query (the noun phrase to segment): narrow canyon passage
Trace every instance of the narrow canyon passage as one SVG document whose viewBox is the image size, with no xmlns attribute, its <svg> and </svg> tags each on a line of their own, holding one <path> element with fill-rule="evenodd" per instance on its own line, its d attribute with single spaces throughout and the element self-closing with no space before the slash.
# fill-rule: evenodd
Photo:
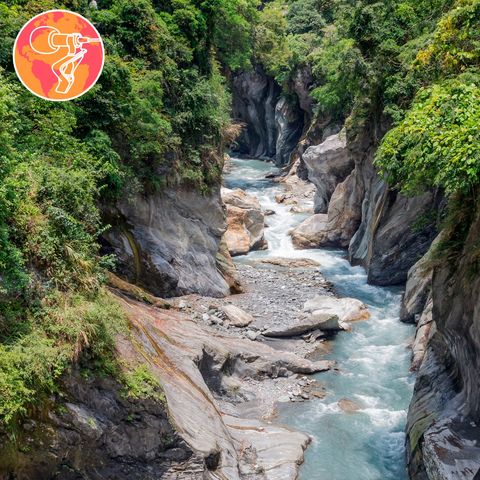
<svg viewBox="0 0 480 480">
<path fill-rule="evenodd" d="M 265 178 L 267 174 L 277 172 L 272 164 L 256 160 L 233 159 L 231 169 L 225 177 L 225 185 L 230 188 L 240 188 L 257 196 L 264 210 L 274 210 L 275 214 L 267 217 L 266 239 L 269 245 L 268 250 L 253 252 L 236 260 L 240 264 L 267 257 L 306 258 L 319 262 L 322 274 L 333 284 L 337 295 L 356 298 L 368 305 L 371 315 L 368 321 L 354 323 L 352 331 L 339 333 L 332 342 L 332 349 L 327 358 L 337 362 L 338 370 L 317 375 L 317 380 L 326 388 L 327 396 L 321 400 L 280 404 L 280 422 L 313 436 L 312 444 L 308 449 L 300 474 L 301 480 L 406 480 L 404 452 L 404 433 L 407 411 L 413 388 L 414 376 L 409 373 L 411 351 L 408 346 L 415 329 L 399 321 L 401 290 L 368 285 L 363 267 L 352 267 L 345 258 L 345 252 L 324 249 L 312 250 L 294 250 L 288 231 L 305 219 L 305 214 L 292 213 L 289 206 L 275 202 L 275 195 L 282 192 L 282 185 Z"/>
</svg>

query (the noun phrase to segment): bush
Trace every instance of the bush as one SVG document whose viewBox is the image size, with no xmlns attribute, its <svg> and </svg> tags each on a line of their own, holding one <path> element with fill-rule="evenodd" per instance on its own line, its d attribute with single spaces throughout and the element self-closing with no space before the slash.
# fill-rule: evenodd
<svg viewBox="0 0 480 480">
<path fill-rule="evenodd" d="M 449 80 L 425 89 L 419 92 L 411 108 L 402 122 L 387 134 L 377 154 L 375 163 L 387 177 L 388 182 L 407 193 L 414 194 L 436 186 L 442 188 L 450 195 L 456 192 L 470 193 L 480 181 L 480 131 L 478 127 L 480 123 L 480 77 L 473 75 L 466 75 L 453 80 Z"/>
</svg>

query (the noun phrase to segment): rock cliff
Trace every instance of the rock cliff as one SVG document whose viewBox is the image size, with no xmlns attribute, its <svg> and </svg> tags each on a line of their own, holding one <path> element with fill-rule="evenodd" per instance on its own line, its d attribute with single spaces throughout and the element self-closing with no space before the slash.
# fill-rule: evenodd
<svg viewBox="0 0 480 480">
<path fill-rule="evenodd" d="M 180 189 L 170 189 L 163 192 L 146 196 L 139 195 L 121 200 L 112 216 L 112 228 L 104 235 L 109 247 L 117 255 L 119 272 L 130 281 L 139 284 L 158 296 L 170 296 L 191 293 L 198 293 L 209 296 L 223 296 L 229 293 L 229 286 L 219 270 L 216 259 L 226 224 L 219 189 L 214 190 L 210 195 L 203 195 L 194 190 Z"/>
<path fill-rule="evenodd" d="M 473 480 L 480 478 L 480 385 L 478 378 L 480 359 L 480 278 L 476 273 L 476 256 L 478 252 L 478 236 L 480 232 L 480 215 L 477 210 L 476 217 L 471 225 L 463 249 L 455 255 L 455 260 L 448 256 L 431 258 L 431 254 L 419 262 L 410 272 L 402 312 L 404 320 L 417 320 L 417 333 L 414 345 L 414 368 L 418 368 L 418 375 L 408 416 L 407 435 L 407 453 L 410 476 L 414 480 L 448 480 L 452 479 Z"/>
<path fill-rule="evenodd" d="M 146 480 L 295 480 L 309 440 L 308 436 L 258 420 L 252 412 L 246 418 L 239 409 L 246 398 L 254 401 L 257 393 L 249 384 L 278 378 L 281 372 L 285 377 L 325 371 L 332 367 L 329 361 L 312 362 L 290 352 L 274 349 L 262 343 L 219 334 L 213 328 L 201 327 L 179 311 L 157 308 L 134 300 L 117 290 L 118 297 L 130 322 L 129 334 L 120 336 L 117 341 L 117 354 L 123 363 L 143 365 L 161 386 L 161 397 L 142 400 L 126 396 L 123 386 L 112 379 L 81 375 L 77 371 L 66 375 L 60 390 L 24 424 L 16 443 L 11 443 L 5 434 L 0 437 L 0 460 L 0 480 L 16 479 L 115 480 L 139 479 Z"/>
<path fill-rule="evenodd" d="M 354 131 L 347 130 L 346 140 L 342 133 L 328 137 L 318 145 L 309 147 L 302 155 L 302 161 L 307 171 L 308 177 L 317 187 L 316 207 L 318 214 L 308 219 L 292 233 L 294 241 L 299 248 L 323 247 L 321 246 L 348 248 L 350 262 L 362 265 L 367 269 L 369 283 L 380 285 L 392 285 L 405 283 L 409 269 L 425 254 L 436 234 L 436 217 L 442 197 L 431 192 L 419 197 L 408 198 L 389 188 L 376 172 L 372 161 L 383 130 L 372 122 Z"/>
<path fill-rule="evenodd" d="M 234 121 L 243 124 L 242 132 L 233 149 L 233 154 L 255 158 L 273 159 L 280 166 L 288 164 L 290 159 L 290 155 L 296 146 L 302 134 L 305 113 L 302 109 L 298 99 L 283 96 L 279 85 L 258 67 L 254 71 L 242 72 L 235 75 L 232 82 L 233 100 L 232 108 Z M 305 92 L 302 97 L 304 108 L 312 108 Z M 301 89 L 304 84 L 299 80 L 297 88 Z"/>
</svg>

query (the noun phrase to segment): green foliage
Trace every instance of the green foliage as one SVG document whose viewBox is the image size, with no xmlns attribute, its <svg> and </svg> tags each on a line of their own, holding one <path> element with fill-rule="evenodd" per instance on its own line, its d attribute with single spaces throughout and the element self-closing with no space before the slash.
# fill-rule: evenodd
<svg viewBox="0 0 480 480">
<path fill-rule="evenodd" d="M 164 394 L 158 381 L 151 373 L 147 366 L 143 365 L 140 365 L 133 369 L 127 369 L 122 376 L 122 381 L 125 386 L 124 393 L 126 397 L 134 399 L 142 399 L 140 400 L 151 399 L 158 400 L 164 402 L 165 400 Z"/>
<path fill-rule="evenodd" d="M 25 333 L 18 337 L 9 337 L 8 341 L 0 344 L 0 427 L 11 427 L 18 419 L 27 414 L 32 403 L 36 402 L 44 396 L 56 392 L 58 379 L 75 360 L 86 350 L 96 358 L 110 359 L 113 354 L 115 335 L 124 330 L 126 325 L 122 310 L 111 295 L 101 292 L 91 298 L 86 298 L 80 295 L 54 294 L 43 299 L 44 308 L 33 313 L 29 313 L 21 319 Z"/>
<path fill-rule="evenodd" d="M 90 9 L 88 2 L 66 1 L 10 0 L 0 4 L 0 424 L 10 426 L 44 395 L 54 391 L 63 372 L 83 355 L 110 373 L 114 373 L 112 356 L 113 338 L 123 322 L 118 306 L 104 291 L 105 270 L 113 264 L 113 258 L 99 256 L 98 237 L 108 226 L 103 223 L 99 205 L 105 206 L 125 195 L 164 188 L 168 184 L 186 183 L 205 192 L 218 183 L 223 159 L 223 134 L 229 123 L 230 99 L 221 72 L 249 65 L 253 42 L 251 33 L 258 6 L 258 0 L 98 0 L 98 8 Z M 79 12 L 92 20 L 102 35 L 107 53 L 104 70 L 96 86 L 78 100 L 64 103 L 45 102 L 33 96 L 20 85 L 13 71 L 11 55 L 14 39 L 22 25 L 34 15 L 49 9 L 66 7 Z M 145 372 L 140 370 L 131 376 L 131 389 L 135 396 L 150 395 L 154 386 Z"/>
<path fill-rule="evenodd" d="M 376 163 L 387 176 L 388 181 L 407 193 L 417 193 L 433 187 L 442 187 L 448 195 L 457 192 L 468 193 L 480 182 L 480 131 L 478 127 L 480 123 L 480 77 L 465 75 L 454 80 L 449 80 L 420 91 L 405 118 L 399 125 L 387 134 L 378 152 Z"/>
</svg>

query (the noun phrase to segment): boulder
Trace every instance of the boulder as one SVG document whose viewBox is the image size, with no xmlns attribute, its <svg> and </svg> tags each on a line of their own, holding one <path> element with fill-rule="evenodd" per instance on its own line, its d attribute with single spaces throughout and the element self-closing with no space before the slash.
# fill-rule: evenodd
<svg viewBox="0 0 480 480">
<path fill-rule="evenodd" d="M 254 263 L 267 264 L 272 265 L 284 268 L 318 268 L 320 265 L 320 263 L 314 260 L 306 258 L 289 258 L 273 257 L 269 257 L 264 259 L 260 259 Z"/>
<path fill-rule="evenodd" d="M 352 413 L 357 411 L 360 410 L 360 406 L 356 403 L 353 401 L 349 399 L 344 398 L 338 401 L 338 405 L 341 410 L 346 413 Z"/>
<path fill-rule="evenodd" d="M 334 314 L 325 313 L 321 314 L 319 313 L 314 315 L 303 315 L 298 318 L 294 319 L 291 323 L 271 326 L 267 330 L 263 332 L 263 336 L 278 338 L 299 336 L 319 329 L 326 330 L 339 330 L 339 318 Z"/>
<path fill-rule="evenodd" d="M 225 305 L 220 308 L 222 312 L 226 315 L 231 325 L 238 327 L 245 327 L 249 325 L 254 321 L 254 317 L 240 308 L 234 305 Z"/>
<path fill-rule="evenodd" d="M 265 218 L 257 198 L 246 193 L 240 189 L 232 190 L 222 187 L 221 194 L 227 210 L 227 230 L 224 237 L 229 251 L 232 256 L 247 254 L 250 250 L 257 250 L 266 248 L 267 244 L 264 236 Z"/>
<path fill-rule="evenodd" d="M 319 247 L 325 235 L 328 221 L 328 216 L 325 214 L 316 214 L 308 218 L 297 227 L 290 232 L 294 246 L 297 248 L 306 249 Z"/>
<path fill-rule="evenodd" d="M 354 167 L 354 162 L 349 153 L 347 147 L 346 132 L 345 129 L 334 135 L 329 136 L 323 143 L 309 147 L 303 154 L 302 159 L 308 171 L 308 178 L 317 188 L 315 199 L 315 213 L 327 213 L 330 200 L 335 189 L 339 183 L 343 182 L 352 171 Z"/>
<path fill-rule="evenodd" d="M 328 210 L 328 214 L 316 214 L 308 218 L 291 232 L 292 240 L 294 244 L 297 248 L 309 248 L 334 247 L 347 248 L 352 238 L 357 230 L 361 220 L 361 209 L 357 208 L 360 196 L 355 178 L 355 172 L 352 172 L 345 180 L 337 186 L 331 198 Z"/>
<path fill-rule="evenodd" d="M 304 304 L 304 312 L 319 316 L 323 314 L 330 315 L 335 315 L 339 318 L 340 326 L 350 322 L 369 319 L 370 314 L 365 304 L 364 304 L 359 300 L 351 298 L 340 298 L 324 295 L 318 295 Z"/>
</svg>

